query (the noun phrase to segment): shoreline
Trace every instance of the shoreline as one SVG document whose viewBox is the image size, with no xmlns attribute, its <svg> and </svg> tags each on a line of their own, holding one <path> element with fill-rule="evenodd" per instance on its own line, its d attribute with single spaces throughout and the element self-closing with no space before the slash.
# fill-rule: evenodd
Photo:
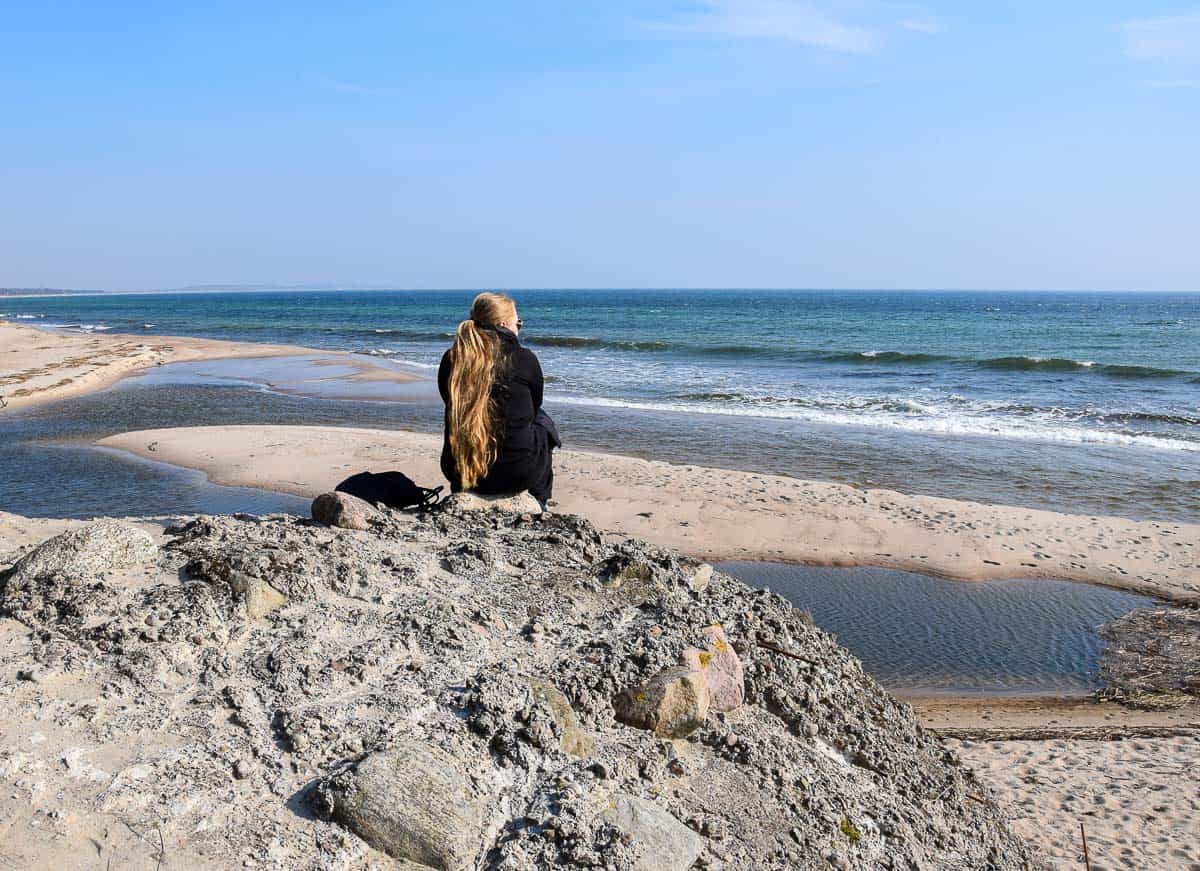
<svg viewBox="0 0 1200 871">
<path fill-rule="evenodd" d="M 983 504 L 777 476 L 691 466 L 583 451 L 560 451 L 556 456 L 556 512 L 580 514 L 608 533 L 645 540 L 708 560 L 745 559 L 837 567 L 876 566 L 967 581 L 1020 578 L 1068 580 L 1096 584 L 1182 603 L 1200 602 L 1200 525 L 1139 521 Z M 410 431 L 308 426 L 229 426 L 168 428 L 128 432 L 100 439 L 97 445 L 205 473 L 213 483 L 277 491 L 312 499 L 355 471 L 400 469 L 424 486 L 444 483 L 438 466 L 441 438 Z"/>
<path fill-rule="evenodd" d="M 24 409 L 104 389 L 148 369 L 168 364 L 224 359 L 311 356 L 325 358 L 349 365 L 358 370 L 351 378 L 361 380 L 419 381 L 419 376 L 380 366 L 351 353 L 294 346 L 175 336 L 144 336 L 116 333 L 80 333 L 50 329 L 0 320 L 0 395 L 7 410 Z"/>
</svg>

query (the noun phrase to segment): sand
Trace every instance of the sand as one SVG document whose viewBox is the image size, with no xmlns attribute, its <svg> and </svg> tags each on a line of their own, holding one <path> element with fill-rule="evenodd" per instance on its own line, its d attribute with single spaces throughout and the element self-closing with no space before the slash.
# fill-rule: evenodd
<svg viewBox="0 0 1200 871">
<path fill-rule="evenodd" d="M 1185 708 L 1159 712 L 1131 710 L 1112 703 L 1099 703 L 1087 698 L 932 698 L 909 699 L 923 725 L 941 732 L 1043 730 L 1068 735 L 1084 731 L 1123 730 L 1134 735 L 1120 740 L 1084 740 L 1064 737 L 1041 740 L 964 740 L 949 738 L 945 743 L 994 790 L 1013 818 L 1016 831 L 1038 846 L 1052 868 L 1075 869 L 1084 867 L 1080 823 L 1086 832 L 1092 869 L 1200 869 L 1200 779 L 1195 775 L 1200 764 L 1200 702 Z M 1172 732 L 1165 737 L 1139 737 L 1136 732 Z"/>
<path fill-rule="evenodd" d="M 760 559 L 833 566 L 872 565 L 969 580 L 993 578 L 1053 578 L 1095 583 L 1180 601 L 1200 601 L 1200 526 L 1075 515 L 974 503 L 760 474 L 687 466 L 598 453 L 564 451 L 556 454 L 555 510 L 587 516 L 602 530 L 647 540 L 707 559 Z M 356 471 L 400 469 L 425 486 L 444 483 L 438 467 L 441 438 L 414 432 L 327 427 L 226 426 L 147 430 L 108 437 L 97 444 L 204 472 L 215 483 L 277 490 L 311 498 Z"/>
<path fill-rule="evenodd" d="M 946 740 L 947 745 L 993 789 L 1014 820 L 1014 829 L 1039 848 L 1052 868 L 1075 869 L 1085 867 L 1080 824 L 1084 825 L 1092 871 L 1104 869 L 1200 869 L 1200 782 L 1195 774 L 1200 763 L 1200 703 L 1166 712 L 1138 711 L 1089 699 L 997 698 L 927 698 L 910 700 L 923 725 L 945 734 L 957 731 L 1059 731 L 1064 735 L 1111 730 L 1113 734 L 1133 733 L 1119 740 L 1091 740 L 1063 737 L 1038 740 Z M 1164 737 L 1141 737 L 1136 733 L 1162 730 Z"/>
<path fill-rule="evenodd" d="M 1200 761 L 1200 734 L 1181 737 L 1114 741 L 1061 740 L 994 742 L 947 742 L 977 774 L 994 788 L 1014 819 L 1014 829 L 1046 854 L 1052 868 L 1075 869 L 1085 867 L 1081 826 L 1086 834 L 1092 871 L 1104 869 L 1200 869 L 1200 782 L 1196 774 Z"/>
<path fill-rule="evenodd" d="M 315 355 L 351 364 L 357 371 L 349 377 L 357 379 L 416 380 L 416 376 L 374 365 L 369 361 L 344 352 L 320 351 L 301 347 L 181 337 L 137 336 L 107 333 L 84 333 L 44 329 L 0 321 L 0 407 L 14 410 L 36 404 L 64 399 L 110 386 L 123 378 L 147 368 L 168 363 L 215 359 Z"/>
</svg>

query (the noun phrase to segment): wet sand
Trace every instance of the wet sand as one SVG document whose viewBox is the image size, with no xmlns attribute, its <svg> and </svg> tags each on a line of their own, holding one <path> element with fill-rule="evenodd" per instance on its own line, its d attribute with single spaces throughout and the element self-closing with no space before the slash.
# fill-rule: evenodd
<svg viewBox="0 0 1200 871">
<path fill-rule="evenodd" d="M 671 464 L 607 454 L 567 451 L 556 453 L 556 510 L 586 516 L 604 531 L 644 539 L 707 559 L 754 559 L 836 566 L 879 566 L 967 580 L 1024 577 L 1083 581 L 1179 601 L 1200 601 L 1200 526 L 1077 515 L 981 504 L 777 476 Z M 442 442 L 437 436 L 402 431 L 290 426 L 228 426 L 161 429 L 119 434 L 97 444 L 206 473 L 214 483 L 274 490 L 312 498 L 354 472 L 400 469 L 425 486 L 444 482 L 437 464 Z"/>
<path fill-rule="evenodd" d="M 350 378 L 401 381 L 417 380 L 416 376 L 379 366 L 344 352 L 320 351 L 300 347 L 182 337 L 151 337 L 41 329 L 0 320 L 0 406 L 13 410 L 45 402 L 59 400 L 108 387 L 123 378 L 148 368 L 169 363 L 217 359 L 314 355 L 353 365 L 357 371 Z"/>
</svg>

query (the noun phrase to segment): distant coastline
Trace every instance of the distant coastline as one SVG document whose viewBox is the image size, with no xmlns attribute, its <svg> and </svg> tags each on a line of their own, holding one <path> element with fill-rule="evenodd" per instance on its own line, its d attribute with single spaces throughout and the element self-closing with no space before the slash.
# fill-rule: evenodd
<svg viewBox="0 0 1200 871">
<path fill-rule="evenodd" d="M 0 287 L 0 297 L 12 298 L 54 296 L 68 296 L 83 293 L 103 293 L 103 291 L 78 291 L 69 289 L 49 288 L 6 288 Z"/>
</svg>

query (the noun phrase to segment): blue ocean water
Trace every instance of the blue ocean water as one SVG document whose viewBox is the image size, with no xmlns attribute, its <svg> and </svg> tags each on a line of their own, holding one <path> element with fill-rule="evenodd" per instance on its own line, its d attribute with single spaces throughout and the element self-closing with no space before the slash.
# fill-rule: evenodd
<svg viewBox="0 0 1200 871">
<path fill-rule="evenodd" d="M 810 291 L 540 291 L 513 292 L 526 325 L 522 338 L 543 359 L 548 397 L 580 446 L 978 499 L 1166 519 L 1197 519 L 1196 488 L 1200 481 L 1200 294 Z M 278 342 L 359 352 L 432 370 L 470 304 L 472 291 L 292 291 L 284 292 L 124 295 L 0 299 L 0 316 L 72 329 Z"/>
</svg>

